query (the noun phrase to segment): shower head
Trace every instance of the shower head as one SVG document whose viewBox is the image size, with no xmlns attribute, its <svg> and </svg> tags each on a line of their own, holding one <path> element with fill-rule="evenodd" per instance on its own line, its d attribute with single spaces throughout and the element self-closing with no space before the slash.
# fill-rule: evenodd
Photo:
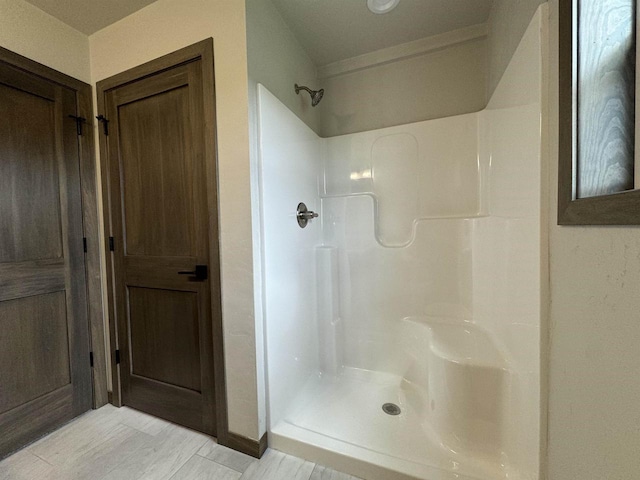
<svg viewBox="0 0 640 480">
<path fill-rule="evenodd" d="M 310 94 L 312 102 L 312 106 L 314 107 L 318 105 L 322 99 L 324 94 L 324 88 L 317 91 L 314 91 L 305 86 L 299 86 L 295 83 L 295 90 L 296 94 L 299 94 L 300 90 L 305 90 Z"/>
</svg>

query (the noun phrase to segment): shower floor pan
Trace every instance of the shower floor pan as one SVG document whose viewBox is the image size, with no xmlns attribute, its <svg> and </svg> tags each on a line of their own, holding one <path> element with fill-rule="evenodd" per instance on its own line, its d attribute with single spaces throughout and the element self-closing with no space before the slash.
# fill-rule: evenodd
<svg viewBox="0 0 640 480">
<path fill-rule="evenodd" d="M 480 458 L 469 458 L 444 447 L 426 424 L 423 410 L 428 408 L 428 400 L 423 390 L 405 381 L 401 377 L 385 373 L 346 368 L 339 376 L 321 375 L 311 380 L 299 394 L 289 415 L 270 431 L 270 445 L 274 448 L 371 480 L 406 480 L 410 479 L 439 480 L 484 480 L 505 478 L 505 472 L 495 462 Z M 401 407 L 400 415 L 388 415 L 382 408 L 387 402 Z"/>
</svg>

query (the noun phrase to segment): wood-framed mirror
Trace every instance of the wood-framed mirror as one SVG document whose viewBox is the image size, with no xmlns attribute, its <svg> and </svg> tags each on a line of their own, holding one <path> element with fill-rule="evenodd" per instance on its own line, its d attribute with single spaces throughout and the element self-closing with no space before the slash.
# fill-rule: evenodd
<svg viewBox="0 0 640 480">
<path fill-rule="evenodd" d="M 640 133 L 636 103 L 637 91 L 636 72 L 636 56 L 637 0 L 560 0 L 560 120 L 558 225 L 640 225 L 640 165 L 636 152 L 640 153 L 640 145 L 636 146 Z"/>
</svg>

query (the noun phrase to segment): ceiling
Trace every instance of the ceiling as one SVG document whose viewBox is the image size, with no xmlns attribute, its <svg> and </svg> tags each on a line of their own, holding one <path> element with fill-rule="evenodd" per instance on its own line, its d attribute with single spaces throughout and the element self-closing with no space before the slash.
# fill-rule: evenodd
<svg viewBox="0 0 640 480">
<path fill-rule="evenodd" d="M 313 61 L 320 66 L 373 51 L 473 25 L 487 23 L 493 0 L 401 0 L 398 6 L 391 12 L 383 15 L 372 14 L 368 9 L 366 0 L 272 0 L 286 22 Z"/>
<path fill-rule="evenodd" d="M 109 25 L 154 2 L 156 0 L 27 0 L 28 2 L 85 34 L 89 35 Z"/>
<path fill-rule="evenodd" d="M 402 0 L 394 10 L 384 15 L 377 15 L 370 12 L 366 6 L 367 0 L 271 0 L 315 64 L 321 66 L 384 48 L 486 22 L 494 0 Z M 26 0 L 30 3 L 85 34 L 89 35 L 151 4 L 156 0 Z"/>
</svg>

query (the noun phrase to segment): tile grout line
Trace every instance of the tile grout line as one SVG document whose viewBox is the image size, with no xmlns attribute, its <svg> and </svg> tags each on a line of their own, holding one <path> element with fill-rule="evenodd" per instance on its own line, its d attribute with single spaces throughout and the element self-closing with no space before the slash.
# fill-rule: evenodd
<svg viewBox="0 0 640 480">
<path fill-rule="evenodd" d="M 233 466 L 226 465 L 219 462 L 210 458 L 203 456 L 196 452 L 193 456 L 197 456 L 203 459 L 207 460 L 220 466 L 241 474 L 244 474 L 244 472 L 232 467 Z"/>
<path fill-rule="evenodd" d="M 128 424 L 121 421 L 120 420 L 117 424 L 135 430 L 138 432 L 146 435 L 153 438 L 156 437 L 162 433 L 168 426 L 168 425 L 163 427 L 156 435 L 154 435 L 144 431 L 137 427 Z"/>
<path fill-rule="evenodd" d="M 194 449 L 194 453 L 185 460 L 175 471 L 168 480 L 172 480 L 185 465 L 193 458 L 197 456 L 199 456 L 198 453 L 204 446 L 207 442 L 207 439 L 203 439 L 202 443 Z"/>
<path fill-rule="evenodd" d="M 59 467 L 53 464 L 47 460 L 36 453 L 28 449 L 27 448 L 27 452 L 34 456 L 43 461 L 52 467 L 56 469 L 59 468 Z"/>
<path fill-rule="evenodd" d="M 197 452 L 202 448 L 203 444 L 194 454 L 185 461 L 183 465 L 182 465 L 174 472 L 172 476 L 166 480 L 173 480 L 180 471 L 189 461 L 195 457 L 198 457 L 208 462 L 210 462 L 220 467 L 239 474 L 241 477 L 244 473 L 225 465 L 221 464 L 215 461 L 198 454 Z M 242 478 L 239 476 L 239 480 Z"/>
</svg>

